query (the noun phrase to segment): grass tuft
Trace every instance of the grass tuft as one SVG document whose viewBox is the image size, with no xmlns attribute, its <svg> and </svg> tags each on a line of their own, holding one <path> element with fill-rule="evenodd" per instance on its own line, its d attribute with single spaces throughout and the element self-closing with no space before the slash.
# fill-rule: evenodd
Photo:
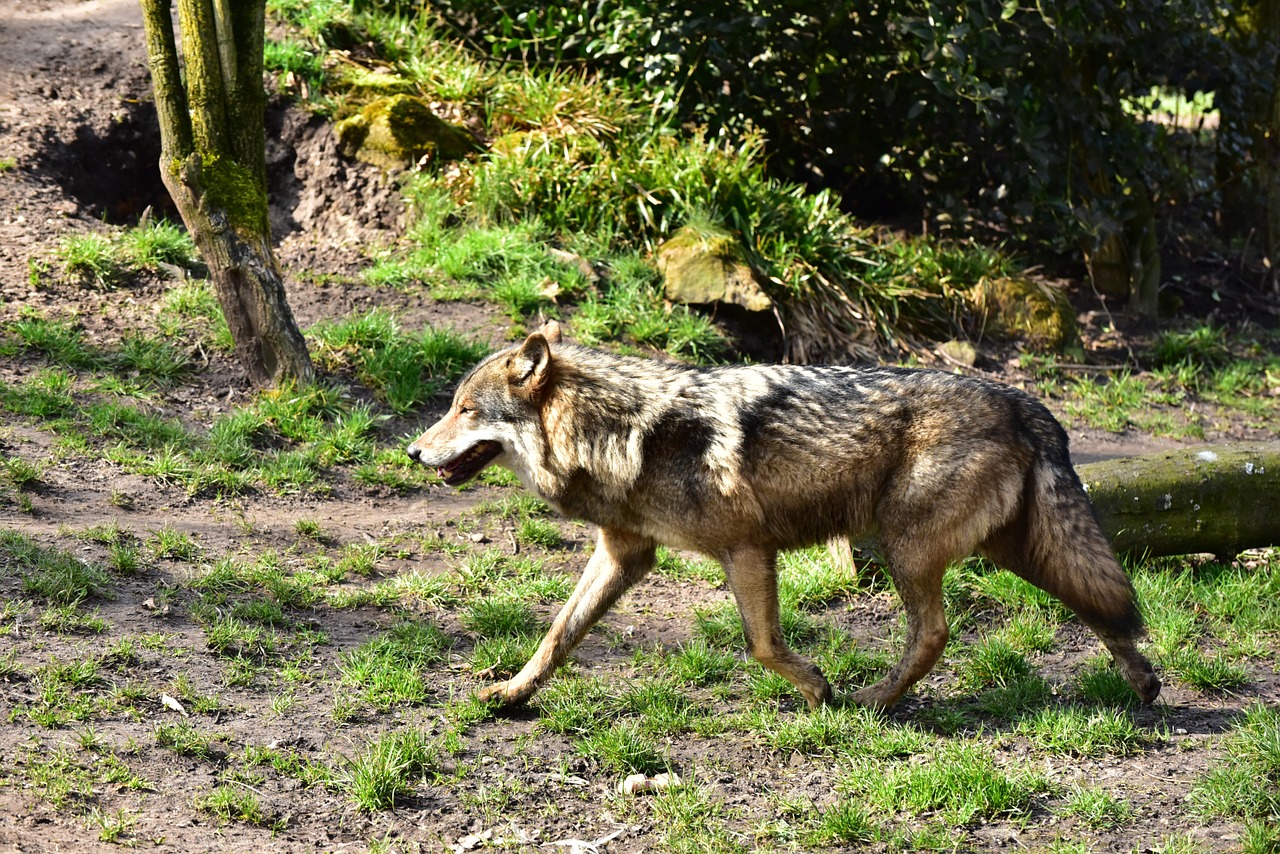
<svg viewBox="0 0 1280 854">
<path fill-rule="evenodd" d="M 350 760 L 338 776 L 338 784 L 349 796 L 358 808 L 366 812 L 374 812 L 394 808 L 397 799 L 411 791 L 415 783 L 434 770 L 438 763 L 437 748 L 419 729 L 405 729 L 389 733 L 373 741 L 359 754 Z"/>
</svg>

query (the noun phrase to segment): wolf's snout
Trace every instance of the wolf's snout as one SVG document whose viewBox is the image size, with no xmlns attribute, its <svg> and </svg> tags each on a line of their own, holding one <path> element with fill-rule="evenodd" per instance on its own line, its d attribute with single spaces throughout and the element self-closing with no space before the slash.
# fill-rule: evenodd
<svg viewBox="0 0 1280 854">
<path fill-rule="evenodd" d="M 421 449 L 415 444 L 410 444 L 406 450 L 407 455 L 414 461 L 419 461 L 421 453 Z"/>
</svg>

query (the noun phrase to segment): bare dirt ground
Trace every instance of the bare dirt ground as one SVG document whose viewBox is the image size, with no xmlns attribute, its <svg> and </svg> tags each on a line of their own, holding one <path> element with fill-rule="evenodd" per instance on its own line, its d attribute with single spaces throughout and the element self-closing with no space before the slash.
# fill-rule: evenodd
<svg viewBox="0 0 1280 854">
<path fill-rule="evenodd" d="M 122 637 L 162 634 L 168 650 L 140 650 L 128 673 L 148 688 L 137 714 L 94 721 L 92 730 L 150 784 L 141 791 L 99 782 L 61 810 L 15 772 L 76 743 L 79 730 L 42 728 L 9 712 L 36 690 L 29 680 L 0 674 L 0 850 L 31 852 L 107 849 L 88 813 L 135 815 L 123 842 L 172 850 L 363 850 L 382 837 L 432 850 L 491 841 L 589 851 L 566 843 L 618 835 L 600 850 L 645 850 L 662 837 L 662 818 L 642 805 L 622 805 L 611 792 L 618 779 L 578 759 L 570 739 L 538 729 L 535 711 L 481 723 L 431 786 L 421 787 L 392 810 L 368 814 L 337 793 L 284 776 L 239 784 L 256 792 L 282 829 L 224 822 L 195 808 L 192 800 L 224 780 L 221 759 L 250 745 L 290 747 L 307 754 L 353 755 L 378 734 L 407 724 L 442 733 L 448 725 L 433 708 L 403 710 L 337 727 L 330 714 L 341 685 L 319 678 L 299 682 L 287 713 L 272 712 L 273 687 L 227 685 L 224 663 L 207 651 L 204 635 L 175 599 L 169 612 L 153 609 L 196 571 L 190 562 L 159 559 L 143 573 L 120 581 L 99 611 L 109 631 L 91 640 L 44 631 L 26 613 L 0 641 L 0 660 L 12 643 L 18 667 L 96 655 Z M 137 0 L 24 0 L 0 5 L 0 155 L 17 163 L 0 176 L 0 307 L 7 318 L 26 307 L 75 315 L 90 338 L 118 339 L 122 332 L 150 322 L 161 279 L 110 293 L 30 280 L 28 269 L 68 235 L 166 207 L 153 173 L 157 146 Z M 460 493 L 436 485 L 405 498 L 338 479 L 330 495 L 254 496 L 225 500 L 196 499 L 99 458 L 58 455 L 51 435 L 28 424 L 0 425 L 0 447 L 50 461 L 28 513 L 0 504 L 0 525 L 102 561 L 104 549 L 66 534 L 112 521 L 141 536 L 168 527 L 194 536 L 206 561 L 273 551 L 288 561 L 304 560 L 297 521 L 317 521 L 336 547 L 381 542 L 428 529 L 464 546 L 472 540 L 456 523 L 477 502 L 509 493 L 488 486 Z M 369 244 L 394 240 L 402 202 L 377 170 L 341 161 L 324 124 L 292 109 L 273 108 L 270 150 L 275 234 L 291 283 L 290 300 L 302 326 L 376 304 L 396 310 L 406 326 L 451 325 L 496 342 L 506 333 L 500 315 L 482 305 L 434 303 L 425 297 L 373 290 L 350 280 Z M 1062 786 L 1083 780 L 1125 794 L 1135 812 L 1121 832 L 1073 830 L 1072 820 L 1043 817 L 970 836 L 964 844 L 975 849 L 1033 849 L 1075 837 L 1096 850 L 1148 850 L 1157 841 L 1184 832 L 1203 850 L 1238 849 L 1241 826 L 1229 821 L 1192 822 L 1181 809 L 1191 782 L 1224 756 L 1206 748 L 1249 701 L 1280 701 L 1280 682 L 1274 673 L 1257 673 L 1239 694 L 1209 695 L 1170 685 L 1159 708 L 1138 712 L 1140 722 L 1168 733 L 1159 744 L 1135 757 L 1065 760 L 1049 773 Z M 720 737 L 708 755 L 705 741 L 668 744 L 673 766 L 714 769 L 707 783 L 724 809 L 765 816 L 779 793 L 820 802 L 830 794 L 829 765 L 798 755 L 781 755 L 747 734 Z M 656 576 L 625 601 L 583 648 L 578 661 L 615 679 L 632 675 L 634 651 L 689 639 L 692 609 L 726 600 L 724 589 Z M 236 367 L 214 353 L 193 380 L 159 395 L 157 411 L 203 425 L 252 392 Z M 183 679 L 193 695 L 220 695 L 220 710 L 201 724 L 219 736 L 211 757 L 184 756 L 156 746 L 155 729 L 177 718 L 158 698 Z M 382 609 L 327 609 L 315 616 L 328 641 L 314 650 L 313 671 L 333 673 L 338 659 L 393 621 Z M 892 594 L 876 593 L 831 617 L 868 644 L 884 646 L 897 616 Z M 474 638 L 451 616 L 439 625 L 457 644 L 433 689 L 438 699 L 465 695 L 484 681 L 460 665 Z M 1072 624 L 1037 665 L 1048 678 L 1064 678 L 1096 649 L 1092 638 Z M 1126 455 L 1177 443 L 1085 432 L 1074 437 L 1078 459 Z M 369 583 L 411 571 L 448 572 L 449 558 L 412 546 L 383 555 Z M 545 558 L 567 574 L 579 571 L 591 531 L 565 523 L 565 543 Z M 936 703 L 928 692 L 947 677 L 945 666 L 893 714 L 903 721 Z M 29 364 L 0 362 L 0 379 L 12 382 L 34 369 Z M 1010 768 L 1028 760 L 1013 742 L 998 760 Z M 511 551 L 508 531 L 488 530 L 492 548 Z M 0 603 L 18 595 L 16 583 L 4 583 Z M 1214 437 L 1258 432 L 1228 425 Z M 412 422 L 390 424 L 388 435 L 408 433 Z"/>
</svg>

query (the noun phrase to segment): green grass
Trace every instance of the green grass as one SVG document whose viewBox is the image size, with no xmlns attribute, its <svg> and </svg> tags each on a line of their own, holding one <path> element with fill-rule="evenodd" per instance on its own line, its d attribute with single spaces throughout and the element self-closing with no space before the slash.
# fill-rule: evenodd
<svg viewBox="0 0 1280 854">
<path fill-rule="evenodd" d="M 206 760 L 212 760 L 220 757 L 223 753 L 219 744 L 220 738 L 211 732 L 201 730 L 191 724 L 179 723 L 175 724 L 163 724 L 157 727 L 155 733 L 155 740 L 158 746 L 168 749 L 181 756 L 188 756 Z"/>
<path fill-rule="evenodd" d="M 1204 440 L 1222 409 L 1247 414 L 1252 426 L 1263 428 L 1277 417 L 1277 399 L 1268 392 L 1280 376 L 1280 359 L 1269 336 L 1247 329 L 1229 335 L 1226 328 L 1201 325 L 1160 333 L 1152 350 L 1152 365 L 1148 373 L 1126 368 L 1116 373 L 1072 375 L 1059 369 L 1053 358 L 1023 357 L 1023 367 L 1032 369 L 1038 376 L 1037 390 L 1044 396 L 1065 398 L 1064 407 L 1072 422 L 1116 432 L 1132 430 L 1179 439 Z"/>
<path fill-rule="evenodd" d="M 451 331 L 428 328 L 416 333 L 402 330 L 399 321 L 389 312 L 375 308 L 364 314 L 342 320 L 321 323 L 309 330 L 314 361 L 331 371 L 349 372 L 369 387 L 388 408 L 397 413 L 406 413 L 418 407 L 442 390 L 443 384 L 456 378 L 484 355 L 487 348 L 480 343 L 468 340 Z"/>
<path fill-rule="evenodd" d="M 98 611 L 85 612 L 75 602 L 58 605 L 50 605 L 39 615 L 38 624 L 42 629 L 60 634 L 84 634 L 88 635 L 101 634 L 107 631 L 109 627 Z"/>
<path fill-rule="evenodd" d="M 40 419 L 58 419 L 70 413 L 74 404 L 71 392 L 74 380 L 71 375 L 58 369 L 46 369 L 37 372 L 24 380 L 20 385 L 11 386 L 0 383 L 0 403 L 13 414 Z"/>
<path fill-rule="evenodd" d="M 230 331 L 209 281 L 202 279 L 192 279 L 173 286 L 166 291 L 161 303 L 163 310 L 157 319 L 162 331 L 169 337 L 187 335 L 224 353 L 232 351 L 234 344 Z"/>
<path fill-rule="evenodd" d="M 664 547 L 658 547 L 654 572 L 659 575 L 674 579 L 682 579 L 695 580 L 713 586 L 723 582 L 723 572 L 719 564 L 709 560 L 685 557 Z"/>
<path fill-rule="evenodd" d="M 1163 738 L 1159 732 L 1143 728 L 1135 721 L 1130 712 L 1123 709 L 1069 706 L 1065 707 L 1046 707 L 1022 719 L 1017 730 L 1039 748 L 1050 752 L 1079 757 L 1114 756 L 1126 756 L 1135 754 Z"/>
<path fill-rule="evenodd" d="M 776 709 L 760 708 L 749 714 L 746 721 L 751 732 L 757 733 L 772 749 L 784 755 L 795 753 L 813 756 L 858 756 L 884 758 L 909 756 L 925 752 L 933 740 L 915 727 L 887 723 L 875 712 L 851 706 L 827 706 L 807 714 L 778 713 Z"/>
<path fill-rule="evenodd" d="M 963 688 L 974 691 L 990 687 L 1005 688 L 1030 676 L 1031 668 L 1023 653 L 1017 649 L 1006 639 L 997 635 L 984 638 L 968 650 L 957 670 L 958 681 Z"/>
<path fill-rule="evenodd" d="M 653 737 L 644 732 L 635 721 L 623 720 L 614 723 L 606 728 L 596 730 L 576 741 L 575 746 L 579 754 L 611 775 L 620 776 L 636 773 L 651 775 L 667 769 L 670 764 Z"/>
<path fill-rule="evenodd" d="M 196 254 L 194 243 L 183 227 L 164 219 L 154 219 L 126 229 L 121 233 L 120 252 L 132 266 L 153 270 L 162 264 L 189 266 L 195 264 Z"/>
<path fill-rule="evenodd" d="M 87 282 L 101 288 L 111 288 L 120 285 L 130 276 L 144 270 L 156 270 L 165 264 L 188 268 L 195 263 L 195 246 L 184 229 L 160 218 L 106 234 L 88 233 L 65 238 L 53 255 L 67 276 Z"/>
<path fill-rule="evenodd" d="M 18 456 L 7 456 L 0 456 L 0 483 L 4 483 L 18 491 L 28 491 L 33 489 L 41 483 L 42 467 Z"/>
<path fill-rule="evenodd" d="M 438 762 L 436 748 L 419 729 L 405 729 L 389 733 L 374 741 L 348 762 L 338 775 L 338 784 L 357 807 L 367 813 L 393 808 L 397 799 L 411 791 L 415 783 L 434 770 Z"/>
<path fill-rule="evenodd" d="M 535 518 L 528 518 L 518 521 L 515 531 L 516 540 L 523 545 L 539 547 L 545 549 L 553 549 L 562 545 L 563 539 L 559 526 L 550 520 Z"/>
<path fill-rule="evenodd" d="M 1206 773 L 1194 786 L 1190 798 L 1198 812 L 1206 816 L 1224 816 L 1242 819 L 1255 826 L 1268 823 L 1273 827 L 1280 818 L 1280 711 L 1257 703 L 1247 708 L 1222 743 L 1223 754 L 1232 758 Z"/>
<path fill-rule="evenodd" d="M 221 316 L 200 292 L 185 285 L 166 295 L 166 304 L 176 311 L 191 311 L 191 329 L 175 328 L 169 337 L 133 332 L 109 348 L 89 343 L 72 323 L 28 314 L 0 325 L 0 355 L 39 357 L 54 365 L 29 373 L 15 385 L 0 383 L 0 408 L 20 417 L 39 421 L 80 453 L 99 453 L 132 473 L 185 488 L 191 495 L 233 495 L 254 491 L 327 493 L 335 468 L 354 466 L 357 480 L 372 487 L 390 486 L 402 492 L 427 485 L 430 473 L 406 460 L 401 437 L 390 435 L 385 425 L 397 414 L 407 414 L 426 403 L 486 352 L 486 347 L 448 330 L 402 331 L 393 316 L 378 310 L 317 326 L 312 335 L 317 363 L 366 386 L 376 401 L 360 401 L 341 383 L 267 390 L 214 419 L 207 429 L 197 430 L 155 412 L 148 399 L 149 390 L 182 382 L 193 368 L 188 335 L 215 327 L 208 318 Z M 545 524 L 533 523 L 526 532 L 530 542 L 549 542 L 557 535 Z"/>
<path fill-rule="evenodd" d="M 1085 698 L 1101 705 L 1115 707 L 1130 707 L 1138 704 L 1138 699 L 1118 670 L 1109 663 L 1100 659 L 1095 661 L 1080 672 L 1077 678 L 1077 684 L 1081 695 Z"/>
<path fill-rule="evenodd" d="M 321 523 L 314 519 L 308 518 L 301 518 L 295 521 L 294 530 L 299 537 L 310 540 L 323 545 L 331 542 L 331 536 L 325 532 Z"/>
<path fill-rule="evenodd" d="M 1101 830 L 1123 825 L 1131 816 L 1132 808 L 1125 800 L 1103 789 L 1081 786 L 1077 786 L 1072 788 L 1062 804 L 1057 810 L 1060 814 L 1077 817 L 1089 828 Z"/>
<path fill-rule="evenodd" d="M 622 707 L 621 701 L 603 681 L 564 674 L 551 680 L 536 696 L 535 702 L 539 712 L 539 727 L 550 732 L 562 734 L 585 735 L 593 732 L 614 718 Z"/>
<path fill-rule="evenodd" d="M 138 820 L 137 816 L 123 809 L 117 810 L 109 815 L 95 808 L 90 814 L 89 820 L 99 828 L 98 841 L 118 844 L 128 841 L 133 829 L 136 825 Z"/>
<path fill-rule="evenodd" d="M 223 822 L 236 821 L 253 825 L 268 825 L 270 821 L 269 817 L 264 811 L 257 796 L 253 791 L 230 784 L 225 784 L 217 787 L 207 794 L 196 798 L 196 807 L 200 810 L 212 814 Z"/>
<path fill-rule="evenodd" d="M 856 575 L 845 568 L 834 566 L 824 546 L 784 553 L 779 558 L 779 599 L 787 607 L 802 610 L 816 611 L 853 597 L 859 592 L 861 586 Z"/>
<path fill-rule="evenodd" d="M 460 617 L 463 626 L 485 638 L 508 637 L 516 638 L 529 637 L 540 633 L 544 627 L 528 603 L 522 599 L 510 597 L 480 599 L 472 603 Z"/>
<path fill-rule="evenodd" d="M 69 321 L 48 318 L 28 310 L 19 319 L 0 324 L 0 355 L 37 357 L 60 368 L 97 373 L 94 385 L 98 390 L 128 394 L 155 386 L 168 387 L 187 376 L 193 367 L 189 350 L 167 337 L 141 333 L 126 333 L 118 343 L 110 347 L 92 345 L 85 341 L 83 332 Z"/>
<path fill-rule="evenodd" d="M 667 850 L 681 854 L 712 852 L 716 854 L 733 854 L 752 850 L 745 840 L 731 829 L 727 810 L 715 796 L 711 787 L 687 780 L 680 785 L 668 788 L 656 794 L 653 799 L 652 809 L 660 829 L 658 834 Z"/>
<path fill-rule="evenodd" d="M 872 815 L 916 817 L 937 814 L 950 824 L 967 824 L 977 820 L 989 820 L 999 816 L 1016 817 L 1029 815 L 1038 799 L 1052 788 L 1047 779 L 1033 771 L 1022 769 L 1012 770 L 998 767 L 984 745 L 966 741 L 951 741 L 939 745 L 924 763 L 894 762 L 861 762 L 837 780 L 837 789 L 843 797 L 860 804 Z"/>
<path fill-rule="evenodd" d="M 24 592 L 55 605 L 75 605 L 87 599 L 107 595 L 111 577 L 101 567 L 80 560 L 69 552 L 39 544 L 35 539 L 17 532 L 0 530 L 0 566 L 6 574 L 15 572 L 20 579 Z"/>
<path fill-rule="evenodd" d="M 65 238 L 54 255 L 66 274 L 81 277 L 100 287 L 110 287 L 118 283 L 125 273 L 118 246 L 107 237 L 96 232 Z"/>
<path fill-rule="evenodd" d="M 71 810 L 91 800 L 93 786 L 102 780 L 100 760 L 95 756 L 73 753 L 69 746 L 44 747 L 37 742 L 35 746 L 27 749 L 23 762 L 28 780 L 35 796 L 57 810 Z"/>
<path fill-rule="evenodd" d="M 0 609 L 0 633 L 9 641 L 97 645 L 87 653 L 47 655 L 36 665 L 0 655 L 0 678 L 23 690 L 7 719 L 76 746 L 0 774 L 83 820 L 90 834 L 127 842 L 138 840 L 137 810 L 100 793 L 147 787 L 131 770 L 118 733 L 131 725 L 155 735 L 148 744 L 217 775 L 194 789 L 186 806 L 230 838 L 238 824 L 276 830 L 299 821 L 266 795 L 287 779 L 302 798 L 338 795 L 355 811 L 378 813 L 430 801 L 486 818 L 572 813 L 580 777 L 611 788 L 626 774 L 677 771 L 685 783 L 637 798 L 603 795 L 621 823 L 652 822 L 644 838 L 666 849 L 690 851 L 883 847 L 889 850 L 964 850 L 995 834 L 1029 827 L 1046 834 L 1060 821 L 1087 847 L 1102 838 L 1130 839 L 1145 826 L 1136 793 L 1061 779 L 1053 769 L 1075 762 L 1137 763 L 1175 744 L 1197 757 L 1231 755 L 1193 785 L 1187 804 L 1170 806 L 1168 816 L 1178 829 L 1228 818 L 1240 822 L 1243 850 L 1267 851 L 1277 813 L 1271 757 L 1278 728 L 1272 710 L 1254 706 L 1211 744 L 1175 739 L 1176 709 L 1152 717 L 1103 657 L 1091 659 L 1050 683 L 1036 659 L 1059 648 L 1060 606 L 1010 576 L 975 562 L 953 568 L 946 593 L 956 633 L 935 682 L 919 689 L 904 709 L 884 715 L 841 703 L 809 712 L 788 682 L 742 657 L 746 641 L 731 601 L 693 610 L 675 597 L 662 600 L 679 618 L 680 638 L 639 644 L 613 623 L 587 637 L 588 655 L 545 684 L 526 711 L 500 714 L 469 693 L 523 665 L 543 630 L 546 612 L 566 596 L 576 579 L 540 546 L 445 549 L 432 529 L 344 545 L 319 513 L 286 518 L 270 548 L 248 539 L 230 556 L 175 523 L 144 525 L 121 518 L 58 532 L 56 541 L 0 533 L 0 584 L 15 592 L 36 567 L 73 557 L 99 567 L 101 588 L 53 585 L 67 604 L 24 592 Z M 1131 567 L 1152 626 L 1150 649 L 1165 673 L 1206 699 L 1221 689 L 1172 668 L 1190 651 L 1261 674 L 1274 657 L 1274 574 L 1265 555 L 1254 565 L 1159 560 Z M 882 575 L 869 569 L 857 577 L 835 570 L 822 548 L 785 556 L 781 563 L 785 633 L 831 677 L 841 696 L 879 676 L 897 656 L 902 628 L 895 620 L 855 639 L 844 628 L 851 614 L 891 594 Z M 74 625 L 102 618 L 122 573 L 111 557 L 120 548 L 133 556 L 131 585 L 175 568 L 156 594 L 173 608 L 164 631 L 131 635 L 112 625 L 97 637 Z M 445 536 L 553 519 L 546 505 L 518 491 L 492 493 Z M 664 551 L 661 584 L 705 598 L 721 576 L 711 564 Z M 268 725 L 319 727 L 324 739 L 241 746 L 234 731 L 250 710 Z M 754 758 L 750 775 L 768 793 L 736 789 L 740 768 L 723 766 L 725 752 Z M 338 612 L 329 602 L 340 590 L 365 596 L 359 610 Z M 161 691 L 179 699 L 190 717 L 180 719 L 155 700 Z M 518 770 L 533 760 L 561 776 L 550 782 Z M 176 676 L 151 679 L 156 662 L 181 667 Z M 799 782 L 816 776 L 828 783 L 820 798 Z M 404 557 L 424 561 L 414 570 L 387 571 Z M 1186 851 L 1183 835 L 1150 843 Z M 214 684 L 200 676 L 202 661 L 217 665 Z M 188 618 L 202 630 L 192 638 L 179 627 Z M 326 632 L 342 645 L 321 655 Z"/>
<path fill-rule="evenodd" d="M 478 640 L 472 650 L 469 662 L 472 672 L 480 674 L 491 674 L 491 678 L 508 678 L 516 674 L 531 657 L 537 648 L 540 638 L 532 635 L 486 637 Z"/>
<path fill-rule="evenodd" d="M 468 554 L 457 568 L 457 580 L 460 593 L 465 596 L 489 596 L 500 594 L 505 597 L 521 598 L 535 602 L 550 602 L 563 601 L 574 588 L 575 579 L 567 574 L 550 570 L 539 560 L 527 554 L 515 557 L 506 555 L 494 548 Z"/>
<path fill-rule="evenodd" d="M 1270 638 L 1280 629 L 1280 608 L 1275 595 L 1280 592 L 1280 583 L 1272 573 L 1260 573 L 1243 566 L 1211 563 L 1195 566 L 1185 562 L 1171 562 L 1165 572 L 1140 574 L 1135 580 L 1146 611 L 1152 647 L 1161 666 L 1179 679 L 1201 690 L 1224 691 L 1240 688 L 1250 680 L 1247 661 L 1266 656 Z"/>
<path fill-rule="evenodd" d="M 802 838 L 806 844 L 826 847 L 842 846 L 863 846 L 877 842 L 882 834 L 880 826 L 875 823 L 862 805 L 848 800 L 841 800 L 819 811 L 804 830 Z"/>
<path fill-rule="evenodd" d="M 431 669 L 443 660 L 449 643 L 445 635 L 432 625 L 410 621 L 404 621 L 342 656 L 339 669 L 343 683 L 376 710 L 383 711 L 402 705 L 420 705 L 434 695 L 430 687 Z"/>
<path fill-rule="evenodd" d="M 189 534 L 171 527 L 166 526 L 152 532 L 147 544 L 153 557 L 160 559 L 166 559 L 182 562 L 193 562 L 200 556 L 200 549 L 195 539 Z"/>
<path fill-rule="evenodd" d="M 104 356 L 84 340 L 83 330 L 76 328 L 70 321 L 49 319 L 34 311 L 28 310 L 20 317 L 3 325 L 3 336 L 0 340 L 0 353 L 12 357 L 25 353 L 38 355 L 55 364 L 73 368 L 92 368 L 102 364 Z"/>
<path fill-rule="evenodd" d="M 961 293 L 985 276 L 1009 275 L 1017 268 L 996 250 L 969 244 L 880 237 L 841 214 L 836 197 L 776 181 L 766 175 L 764 139 L 750 133 L 736 143 L 694 131 L 675 132 L 666 112 L 626 88 L 570 70 L 485 63 L 432 18 L 399 18 L 393 8 L 326 3 L 318 6 L 279 0 L 272 11 L 295 29 L 267 50 L 267 63 L 282 84 L 306 90 L 313 106 L 341 118 L 388 92 L 412 92 L 457 105 L 485 128 L 492 144 L 484 157 L 461 161 L 452 169 L 428 168 L 415 173 L 404 190 L 417 215 L 407 247 L 377 253 L 365 279 L 378 286 L 429 288 L 436 297 L 489 299 L 520 323 L 572 308 L 574 333 L 582 340 L 656 349 L 699 362 L 723 358 L 726 342 L 705 317 L 682 306 L 667 307 L 648 253 L 683 224 L 725 227 L 740 238 L 766 289 L 795 308 L 789 333 L 804 346 L 828 353 L 898 343 L 911 336 L 954 330 L 950 317 L 964 310 Z M 327 47 L 370 47 L 382 61 L 377 71 L 349 63 L 327 71 L 317 65 Z M 596 268 L 589 273 L 548 248 L 565 249 Z"/>
<path fill-rule="evenodd" d="M 679 683 L 703 687 L 724 681 L 739 671 L 740 666 L 736 656 L 700 638 L 678 646 L 675 651 L 665 655 L 660 662 L 664 671 Z"/>
<path fill-rule="evenodd" d="M 268 71 L 277 73 L 280 89 L 285 91 L 292 90 L 296 91 L 305 85 L 309 94 L 312 90 L 316 90 L 324 79 L 323 56 L 310 44 L 296 40 L 289 39 L 283 41 L 267 40 L 264 52 L 264 67 Z"/>
</svg>

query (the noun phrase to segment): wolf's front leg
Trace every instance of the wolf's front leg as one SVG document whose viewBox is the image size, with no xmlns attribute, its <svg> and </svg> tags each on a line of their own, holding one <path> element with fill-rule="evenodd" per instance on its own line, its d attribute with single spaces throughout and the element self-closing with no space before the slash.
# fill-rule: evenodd
<svg viewBox="0 0 1280 854">
<path fill-rule="evenodd" d="M 570 652 L 621 595 L 641 580 L 654 565 L 656 545 L 653 540 L 624 531 L 600 529 L 596 548 L 571 596 L 561 610 L 534 655 L 518 674 L 508 681 L 491 686 L 478 694 L 483 699 L 494 699 L 506 704 L 520 703 L 528 699 L 547 678 L 567 659 Z"/>
<path fill-rule="evenodd" d="M 751 656 L 764 666 L 782 675 L 800 691 L 810 707 L 815 709 L 832 700 L 832 689 L 826 678 L 814 664 L 791 650 L 782 636 L 777 587 L 776 552 L 749 544 L 744 544 L 721 557 L 726 577 L 739 609 Z"/>
</svg>

